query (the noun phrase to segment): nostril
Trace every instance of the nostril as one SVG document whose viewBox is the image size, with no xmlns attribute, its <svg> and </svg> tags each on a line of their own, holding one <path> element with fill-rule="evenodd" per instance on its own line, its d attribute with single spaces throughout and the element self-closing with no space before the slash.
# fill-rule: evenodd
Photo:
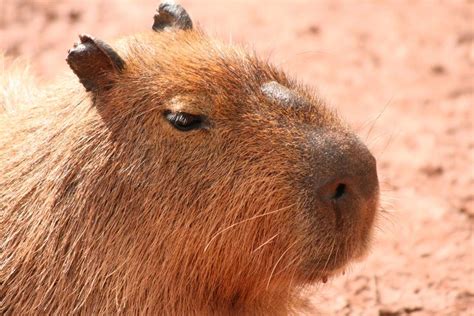
<svg viewBox="0 0 474 316">
<path fill-rule="evenodd" d="M 335 192 L 332 198 L 334 199 L 338 199 L 342 197 L 345 194 L 346 190 L 346 184 L 342 183 L 339 183 L 336 188 Z"/>
<path fill-rule="evenodd" d="M 348 193 L 349 187 L 349 180 L 345 179 L 338 178 L 324 185 L 318 189 L 318 193 L 321 198 L 326 201 L 337 201 L 341 199 L 346 196 L 349 192 Z"/>
</svg>

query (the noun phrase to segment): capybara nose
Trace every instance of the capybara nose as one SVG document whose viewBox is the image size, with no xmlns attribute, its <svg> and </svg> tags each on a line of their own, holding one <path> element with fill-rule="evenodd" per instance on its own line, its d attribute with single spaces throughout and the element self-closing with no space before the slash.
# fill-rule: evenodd
<svg viewBox="0 0 474 316">
<path fill-rule="evenodd" d="M 374 214 L 378 203 L 379 187 L 376 166 L 376 160 L 364 144 L 363 144 L 354 136 L 346 134 L 332 134 L 322 136 L 318 141 L 319 145 L 323 144 L 324 150 L 319 152 L 318 159 L 315 160 L 318 170 L 324 165 L 323 174 L 319 173 L 316 182 L 316 193 L 317 197 L 322 203 L 338 213 L 339 217 L 352 217 L 362 215 L 371 218 Z"/>
<path fill-rule="evenodd" d="M 362 175 L 347 176 L 339 178 L 337 177 L 322 186 L 318 189 L 318 194 L 321 200 L 338 204 L 345 203 L 356 202 L 350 200 L 359 199 L 372 199 L 377 197 L 378 193 L 378 187 L 377 174 L 374 167 L 374 170 Z"/>
</svg>

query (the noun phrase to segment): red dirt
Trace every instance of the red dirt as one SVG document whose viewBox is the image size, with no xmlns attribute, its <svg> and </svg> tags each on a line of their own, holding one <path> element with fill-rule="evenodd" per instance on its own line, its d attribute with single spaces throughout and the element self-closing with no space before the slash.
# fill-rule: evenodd
<svg viewBox="0 0 474 316">
<path fill-rule="evenodd" d="M 346 274 L 317 287 L 312 296 L 324 315 L 474 315 L 474 241 L 473 237 L 474 209 L 474 2 L 458 0 L 449 1 L 340 1 L 268 0 L 254 1 L 182 0 L 183 4 L 196 22 L 210 33 L 229 41 L 250 43 L 262 56 L 271 56 L 271 60 L 314 87 L 358 130 L 378 159 L 384 205 L 387 211 L 379 223 L 372 253 L 365 261 L 354 265 Z M 11 56 L 25 56 L 31 61 L 32 67 L 46 82 L 67 68 L 64 59 L 67 51 L 77 39 L 77 34 L 85 32 L 104 39 L 150 28 L 157 1 L 142 0 L 92 1 L 3 0 L 0 9 L 0 50 Z"/>
</svg>

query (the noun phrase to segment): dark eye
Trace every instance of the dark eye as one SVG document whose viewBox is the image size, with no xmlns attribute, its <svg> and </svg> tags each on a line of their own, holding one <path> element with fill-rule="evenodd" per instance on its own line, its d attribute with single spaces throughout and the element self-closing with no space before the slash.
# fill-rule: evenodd
<svg viewBox="0 0 474 316">
<path fill-rule="evenodd" d="M 169 121 L 172 126 L 181 131 L 188 131 L 205 127 L 204 125 L 205 117 L 201 115 L 196 115 L 183 112 L 179 112 L 165 111 L 164 114 L 165 118 Z"/>
</svg>

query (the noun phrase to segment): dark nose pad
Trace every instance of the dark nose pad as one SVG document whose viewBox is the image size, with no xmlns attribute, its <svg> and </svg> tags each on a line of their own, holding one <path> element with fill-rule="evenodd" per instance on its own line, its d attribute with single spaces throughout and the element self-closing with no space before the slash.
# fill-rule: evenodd
<svg viewBox="0 0 474 316">
<path fill-rule="evenodd" d="M 365 145 L 360 142 L 356 137 L 349 134 L 328 133 L 319 135 L 317 146 L 315 148 L 314 172 L 313 172 L 315 184 L 313 188 L 318 200 L 330 210 L 336 212 L 336 216 L 342 221 L 346 220 L 352 223 L 358 219 L 366 218 L 367 221 L 371 221 L 378 201 L 378 183 L 376 167 L 376 161 Z"/>
</svg>

